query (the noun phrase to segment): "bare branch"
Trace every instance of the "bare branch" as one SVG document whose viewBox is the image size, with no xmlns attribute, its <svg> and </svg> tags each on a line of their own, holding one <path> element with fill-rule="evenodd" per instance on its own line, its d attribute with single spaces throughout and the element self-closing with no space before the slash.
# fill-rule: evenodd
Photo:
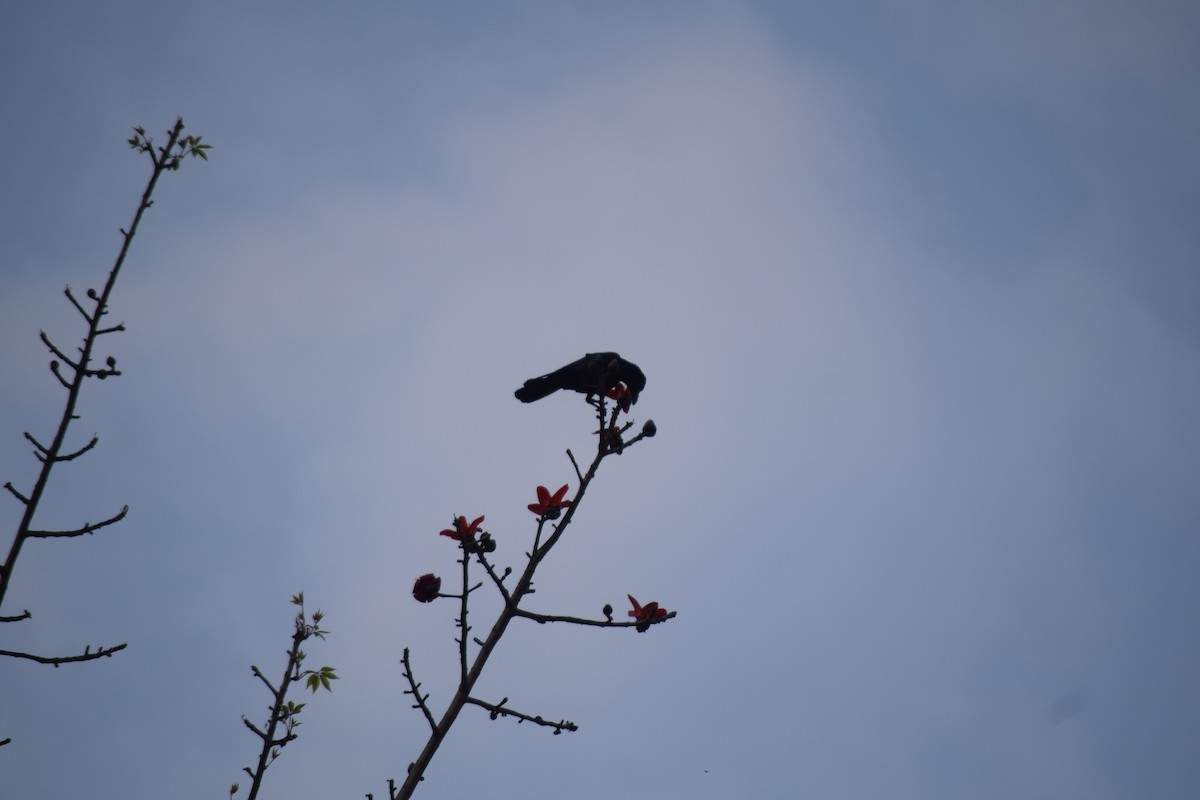
<svg viewBox="0 0 1200 800">
<path fill-rule="evenodd" d="M 94 448 L 98 443 L 98 436 L 94 435 L 90 441 L 85 445 L 71 454 L 65 455 L 60 455 L 55 458 L 55 462 L 64 462 L 71 461 Z"/>
<path fill-rule="evenodd" d="M 66 531 L 29 530 L 26 535 L 31 538 L 60 538 L 73 537 L 91 533 L 120 521 L 127 515 L 130 506 L 126 505 L 116 515 L 97 523 L 86 523 L 82 528 Z"/>
<path fill-rule="evenodd" d="M 554 728 L 554 734 L 558 735 L 564 730 L 573 732 L 578 730 L 578 725 L 570 721 L 562 720 L 555 722 L 546 720 L 539 715 L 535 716 L 504 707 L 509 698 L 503 698 L 499 704 L 494 704 L 472 697 L 467 697 L 465 702 L 483 707 L 491 712 L 490 717 L 494 720 L 501 716 L 514 716 L 520 721 L 529 721 L 542 726 Z"/>
<path fill-rule="evenodd" d="M 595 620 L 562 615 L 548 615 L 532 612 L 522 609 L 516 609 L 513 615 L 533 620 L 541 624 L 552 622 L 562 622 L 587 626 L 615 628 L 623 628 L 636 627 L 645 623 L 645 621 L 632 620 L 626 621 Z M 650 624 L 656 624 L 675 617 L 678 612 L 672 611 Z"/>
<path fill-rule="evenodd" d="M 50 362 L 50 368 L 52 372 L 62 385 L 70 391 L 72 388 L 72 384 L 60 373 L 60 364 L 56 359 Z"/>
<path fill-rule="evenodd" d="M 59 360 L 64 362 L 75 370 L 79 370 L 79 364 L 74 361 L 66 355 L 50 341 L 48 337 L 44 331 L 39 331 L 39 335 L 42 341 Z"/>
<path fill-rule="evenodd" d="M 487 559 L 482 550 L 477 550 L 476 555 L 478 560 L 490 576 L 507 604 L 511 600 L 511 596 L 503 582 L 511 573 L 511 568 L 507 568 L 503 575 L 497 575 L 493 567 Z"/>
<path fill-rule="evenodd" d="M 31 618 L 31 614 L 27 608 L 21 615 L 13 616 L 0 616 L 0 623 L 16 622 Z"/>
<path fill-rule="evenodd" d="M 470 630 L 468 623 L 469 575 L 470 554 L 467 549 L 468 543 L 465 533 L 460 543 L 462 551 L 462 590 L 458 623 L 460 631 L 459 640 L 460 668 L 460 688 L 466 685 L 468 673 L 468 653 L 467 636 Z"/>
<path fill-rule="evenodd" d="M 245 725 L 264 741 L 267 737 L 266 734 L 245 717 L 243 715 L 242 719 Z"/>
<path fill-rule="evenodd" d="M 25 505 L 29 505 L 29 498 L 17 491 L 11 482 L 5 482 L 4 487 Z"/>
<path fill-rule="evenodd" d="M 91 360 L 97 336 L 121 328 L 121 326 L 100 330 L 100 323 L 144 214 L 152 205 L 152 196 L 158 181 L 164 171 L 177 168 L 177 162 L 166 157 L 156 159 L 151 151 L 154 167 L 128 229 L 122 231 L 123 241 L 101 290 L 88 289 L 87 297 L 96 303 L 94 312 L 88 313 L 67 286 L 64 291 L 69 300 L 89 323 L 76 360 L 69 357 L 51 341 L 45 331 L 39 331 L 39 337 L 55 357 L 49 366 L 52 372 L 68 392 L 59 422 L 51 444 L 39 450 L 42 465 L 28 498 L 7 483 L 8 490 L 24 503 L 26 507 L 0 571 L 0 605 L 2 605 L 11 581 L 15 565 L 26 540 L 36 537 L 73 536 L 91 532 L 123 518 L 128 508 L 109 520 L 74 531 L 32 531 L 33 520 L 48 484 L 54 464 L 61 460 L 69 460 L 90 449 L 91 445 L 76 453 L 60 457 L 71 422 L 80 418 L 76 411 L 87 367 Z M 183 120 L 178 120 L 173 130 L 169 131 L 168 150 L 178 143 L 183 130 Z M 144 152 L 144 131 L 139 127 L 130 143 L 135 148 Z M 115 374 L 115 363 L 111 358 L 106 360 L 108 369 L 97 373 L 97 378 Z M 63 363 L 72 368 L 75 373 L 70 381 L 61 373 Z M 188 142 L 199 142 L 199 137 L 189 137 Z"/>
<path fill-rule="evenodd" d="M 64 290 L 65 295 L 89 324 L 90 325 L 93 321 L 92 317 L 81 305 L 76 299 L 68 285 Z"/>
<path fill-rule="evenodd" d="M 252 673 L 262 681 L 273 695 L 277 695 L 278 691 L 257 667 L 258 666 L 251 665 Z"/>
<path fill-rule="evenodd" d="M 44 460 L 42 457 L 49 453 L 49 450 L 43 445 L 33 436 L 28 432 L 24 432 L 23 436 L 35 446 L 39 452 L 39 460 Z"/>
<path fill-rule="evenodd" d="M 57 657 L 47 657 L 16 651 L 0 650 L 0 656 L 6 656 L 16 658 L 21 658 L 45 664 L 51 664 L 58 668 L 60 664 L 95 660 L 104 657 L 109 657 L 127 647 L 127 642 L 122 644 L 109 648 L 98 648 L 95 652 L 91 651 L 90 646 L 86 647 L 84 653 L 75 656 Z"/>
<path fill-rule="evenodd" d="M 577 476 L 578 482 L 583 483 L 583 475 L 572 451 L 568 448 L 566 452 L 573 466 Z"/>
<path fill-rule="evenodd" d="M 436 722 L 427 704 L 428 695 L 421 695 L 419 691 L 421 684 L 416 682 L 411 667 L 410 650 L 406 647 L 403 652 L 402 663 L 404 667 L 403 675 L 409 681 L 410 689 L 403 692 L 414 696 L 415 702 L 412 708 L 420 708 L 430 725 L 432 730 L 436 731 Z"/>
</svg>

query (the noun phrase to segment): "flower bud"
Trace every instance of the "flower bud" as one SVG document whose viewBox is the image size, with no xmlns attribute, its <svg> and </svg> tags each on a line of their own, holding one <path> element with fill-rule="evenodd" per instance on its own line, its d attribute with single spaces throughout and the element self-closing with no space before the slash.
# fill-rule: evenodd
<svg viewBox="0 0 1200 800">
<path fill-rule="evenodd" d="M 413 596 L 417 601 L 425 603 L 431 602 L 437 598 L 440 591 L 441 579 L 430 572 L 416 579 L 413 589 Z"/>
<path fill-rule="evenodd" d="M 642 435 L 648 438 L 655 436 L 657 432 L 657 427 L 653 420 L 647 420 L 644 424 L 642 430 Z"/>
</svg>

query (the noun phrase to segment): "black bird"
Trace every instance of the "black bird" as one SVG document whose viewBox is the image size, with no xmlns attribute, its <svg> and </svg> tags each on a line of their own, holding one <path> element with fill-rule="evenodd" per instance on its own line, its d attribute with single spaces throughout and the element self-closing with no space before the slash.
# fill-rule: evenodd
<svg viewBox="0 0 1200 800">
<path fill-rule="evenodd" d="M 622 383 L 630 390 L 632 403 L 636 403 L 639 393 L 645 388 L 646 378 L 641 369 L 631 362 L 621 358 L 616 352 L 590 353 L 578 360 L 545 375 L 527 380 L 515 393 L 516 398 L 527 403 L 541 399 L 560 389 L 567 389 L 586 394 L 602 394 Z"/>
</svg>

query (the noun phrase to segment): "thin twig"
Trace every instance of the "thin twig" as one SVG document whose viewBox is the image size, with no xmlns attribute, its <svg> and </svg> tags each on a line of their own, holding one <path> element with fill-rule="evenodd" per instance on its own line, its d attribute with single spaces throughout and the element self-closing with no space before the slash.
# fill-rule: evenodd
<svg viewBox="0 0 1200 800">
<path fill-rule="evenodd" d="M 576 473 L 578 481 L 582 484 L 583 477 L 578 464 L 572 451 L 568 448 L 566 452 Z"/>
<path fill-rule="evenodd" d="M 549 615 L 532 612 L 521 609 L 515 610 L 515 616 L 532 620 L 541 624 L 552 622 L 564 622 L 579 625 L 612 628 L 622 628 L 637 627 L 645 624 L 645 621 L 632 620 L 627 621 L 598 620 L 562 615 Z M 671 611 L 664 616 L 656 619 L 650 624 L 655 624 L 675 617 L 677 612 Z"/>
<path fill-rule="evenodd" d="M 17 651 L 0 650 L 0 656 L 5 656 L 30 660 L 44 664 L 50 664 L 56 666 L 66 663 L 90 661 L 105 657 L 109 657 L 127 647 L 127 642 L 116 646 L 108 648 L 100 648 L 93 652 L 90 650 L 90 646 L 86 647 L 83 654 L 61 657 L 48 657 Z"/>
<path fill-rule="evenodd" d="M 59 462 L 65 462 L 73 460 L 94 448 L 98 443 L 98 436 L 94 435 L 88 443 L 79 449 L 68 455 L 60 455 L 55 458 Z"/>
<path fill-rule="evenodd" d="M 493 720 L 501 716 L 511 716 L 523 721 L 529 721 L 539 725 L 553 728 L 556 736 L 564 730 L 573 732 L 578 730 L 578 724 L 565 720 L 554 722 L 547 720 L 540 716 L 529 715 L 506 707 L 507 697 L 498 704 L 494 704 L 472 697 L 468 697 L 465 702 L 482 707 L 490 711 Z"/>
<path fill-rule="evenodd" d="M 64 293 L 72 304 L 89 324 L 89 326 L 92 322 L 92 318 L 74 296 L 69 286 L 64 288 Z"/>
<path fill-rule="evenodd" d="M 467 635 L 469 630 L 468 623 L 468 600 L 469 592 L 468 588 L 470 556 L 467 549 L 469 543 L 465 531 L 460 542 L 462 552 L 461 562 L 462 566 L 462 587 L 459 619 L 458 624 L 460 630 L 459 637 L 460 669 L 460 686 L 466 683 L 468 670 L 467 659 L 468 642 Z"/>
<path fill-rule="evenodd" d="M 31 530 L 27 531 L 27 537 L 32 538 L 62 538 L 73 537 L 88 534 L 121 521 L 128 514 L 129 508 L 126 504 L 121 511 L 111 517 L 97 523 L 87 523 L 82 527 L 74 530 L 64 531 Z"/>
<path fill-rule="evenodd" d="M 403 692 L 414 696 L 415 702 L 413 707 L 421 710 L 429 723 L 432 730 L 436 730 L 437 724 L 427 704 L 428 695 L 421 695 L 419 691 L 421 684 L 416 682 L 412 671 L 409 648 L 405 647 L 402 661 L 404 668 L 403 675 L 409 681 L 410 689 Z"/>
<path fill-rule="evenodd" d="M 512 572 L 511 568 L 506 568 L 505 573 L 499 576 L 495 572 L 493 567 L 486 557 L 482 550 L 476 550 L 476 557 L 492 579 L 498 590 L 501 594 L 506 604 L 511 601 L 511 595 L 503 582 Z"/>
</svg>

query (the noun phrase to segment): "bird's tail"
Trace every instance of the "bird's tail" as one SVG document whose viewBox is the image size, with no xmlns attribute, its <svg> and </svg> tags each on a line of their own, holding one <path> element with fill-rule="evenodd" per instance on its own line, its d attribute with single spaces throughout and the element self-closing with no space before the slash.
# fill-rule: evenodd
<svg viewBox="0 0 1200 800">
<path fill-rule="evenodd" d="M 521 388 L 515 391 L 515 397 L 525 403 L 533 402 L 548 396 L 560 388 L 557 382 L 549 375 L 528 379 Z"/>
</svg>

